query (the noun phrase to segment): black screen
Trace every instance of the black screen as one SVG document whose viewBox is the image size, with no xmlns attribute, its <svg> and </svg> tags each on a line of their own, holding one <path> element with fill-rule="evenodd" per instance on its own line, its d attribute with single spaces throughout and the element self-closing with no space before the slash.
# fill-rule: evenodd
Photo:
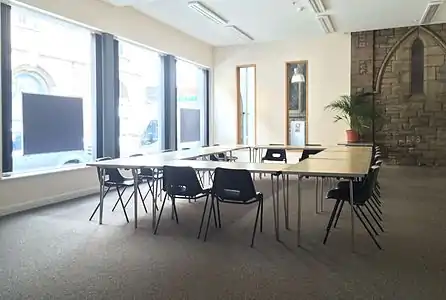
<svg viewBox="0 0 446 300">
<path fill-rule="evenodd" d="M 193 142 L 200 141 L 200 109 L 192 109 L 180 108 L 180 120 L 181 124 L 180 139 L 181 143 L 188 142 Z"/>
<path fill-rule="evenodd" d="M 23 114 L 23 150 L 25 155 L 78 150 L 84 150 L 83 139 L 83 99 L 79 98 L 58 96 L 34 94 L 23 93 L 23 104 L 22 108 Z"/>
</svg>

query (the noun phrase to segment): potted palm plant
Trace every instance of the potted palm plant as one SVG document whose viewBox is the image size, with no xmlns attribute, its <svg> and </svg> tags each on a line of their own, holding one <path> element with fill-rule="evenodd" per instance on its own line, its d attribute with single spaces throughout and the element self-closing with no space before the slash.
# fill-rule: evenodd
<svg viewBox="0 0 446 300">
<path fill-rule="evenodd" d="M 350 129 L 346 130 L 347 142 L 350 143 L 358 142 L 361 134 L 363 134 L 366 129 L 370 127 L 371 122 L 373 118 L 373 107 L 368 99 L 369 94 L 362 93 L 364 94 L 347 95 L 343 95 L 325 107 L 326 110 L 330 110 L 336 112 L 334 123 L 343 120 L 349 125 Z"/>
</svg>

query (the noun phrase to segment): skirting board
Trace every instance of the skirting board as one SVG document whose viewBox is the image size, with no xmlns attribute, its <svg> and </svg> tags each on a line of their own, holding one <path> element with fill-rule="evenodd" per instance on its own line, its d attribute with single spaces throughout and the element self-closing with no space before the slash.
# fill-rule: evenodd
<svg viewBox="0 0 446 300">
<path fill-rule="evenodd" d="M 87 189 L 80 191 L 73 192 L 61 194 L 46 198 L 33 201 L 26 202 L 18 204 L 0 208 L 0 217 L 32 209 L 62 202 L 77 199 L 84 197 L 93 195 L 98 194 L 98 186 L 93 188 Z"/>
</svg>

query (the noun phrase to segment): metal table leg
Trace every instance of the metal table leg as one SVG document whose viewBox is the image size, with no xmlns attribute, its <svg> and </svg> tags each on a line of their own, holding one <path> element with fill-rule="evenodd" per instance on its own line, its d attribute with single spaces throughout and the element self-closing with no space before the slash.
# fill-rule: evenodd
<svg viewBox="0 0 446 300">
<path fill-rule="evenodd" d="M 99 224 L 102 224 L 103 222 L 103 215 L 104 197 L 104 188 L 105 174 L 105 170 L 104 168 L 100 168 L 99 172 L 100 172 L 100 199 L 99 218 Z"/>
<path fill-rule="evenodd" d="M 280 203 L 279 199 L 280 179 L 280 175 L 277 176 L 276 194 L 276 198 L 277 208 L 276 212 L 277 216 L 277 225 L 276 238 L 279 242 L 280 238 L 279 234 L 280 222 Z"/>
<path fill-rule="evenodd" d="M 138 197 L 138 182 L 139 184 L 138 175 L 138 170 L 136 169 L 132 169 L 133 178 L 134 182 L 134 212 L 135 224 L 135 228 L 137 228 L 137 217 Z"/>
<path fill-rule="evenodd" d="M 320 197 L 320 212 L 323 212 L 324 210 L 324 177 L 321 178 Z"/>
<path fill-rule="evenodd" d="M 289 230 L 289 175 L 286 175 L 286 208 L 285 210 L 286 214 L 286 218 L 285 222 L 286 226 L 286 229 Z M 284 183 L 284 187 L 285 189 L 285 185 Z"/>
<path fill-rule="evenodd" d="M 319 179 L 320 178 L 316 177 L 315 188 L 315 202 L 316 208 L 315 206 L 316 212 L 317 215 L 319 212 L 319 200 L 320 202 L 319 197 Z"/>
<path fill-rule="evenodd" d="M 274 227 L 274 231 L 276 235 L 276 239 L 277 237 L 277 227 L 276 210 L 276 206 L 275 191 L 274 187 L 275 183 L 274 181 L 274 177 L 271 173 L 271 183 L 272 193 L 273 209 Z"/>
<path fill-rule="evenodd" d="M 297 231 L 296 229 L 297 235 L 297 246 L 300 247 L 301 243 L 301 187 L 300 185 L 301 181 L 301 177 L 299 174 L 297 184 L 297 196 L 298 200 L 297 205 Z"/>
<path fill-rule="evenodd" d="M 158 184 L 159 178 L 158 180 L 159 173 L 158 169 L 152 169 L 152 173 L 154 176 L 153 180 L 154 188 L 154 194 L 152 198 L 152 230 L 154 230 L 156 225 L 156 209 L 158 197 Z"/>
<path fill-rule="evenodd" d="M 353 179 L 351 178 L 349 182 L 350 197 L 351 215 L 351 244 L 352 252 L 354 252 L 354 247 L 355 249 L 354 242 L 355 229 L 354 215 L 354 196 L 353 183 Z"/>
</svg>

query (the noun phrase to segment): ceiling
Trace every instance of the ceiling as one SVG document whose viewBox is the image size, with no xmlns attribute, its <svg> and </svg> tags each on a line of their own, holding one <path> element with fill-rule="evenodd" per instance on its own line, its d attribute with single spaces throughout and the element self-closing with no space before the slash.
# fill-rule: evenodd
<svg viewBox="0 0 446 300">
<path fill-rule="evenodd" d="M 265 42 L 290 39 L 298 39 L 325 35 L 313 11 L 306 0 L 202 0 L 201 2 L 254 38 L 256 42 Z M 417 25 L 427 5 L 431 0 L 322 0 L 328 13 L 331 17 L 337 32 L 346 33 L 357 31 Z M 102 0 L 118 6 L 131 6 L 137 10 L 214 46 L 220 46 L 249 43 L 253 42 L 222 26 L 215 24 L 209 20 L 188 7 L 189 0 Z M 439 23 L 446 22 L 446 2 L 440 8 L 432 23 Z M 296 7 L 305 7 L 302 11 L 298 12 Z"/>
</svg>

